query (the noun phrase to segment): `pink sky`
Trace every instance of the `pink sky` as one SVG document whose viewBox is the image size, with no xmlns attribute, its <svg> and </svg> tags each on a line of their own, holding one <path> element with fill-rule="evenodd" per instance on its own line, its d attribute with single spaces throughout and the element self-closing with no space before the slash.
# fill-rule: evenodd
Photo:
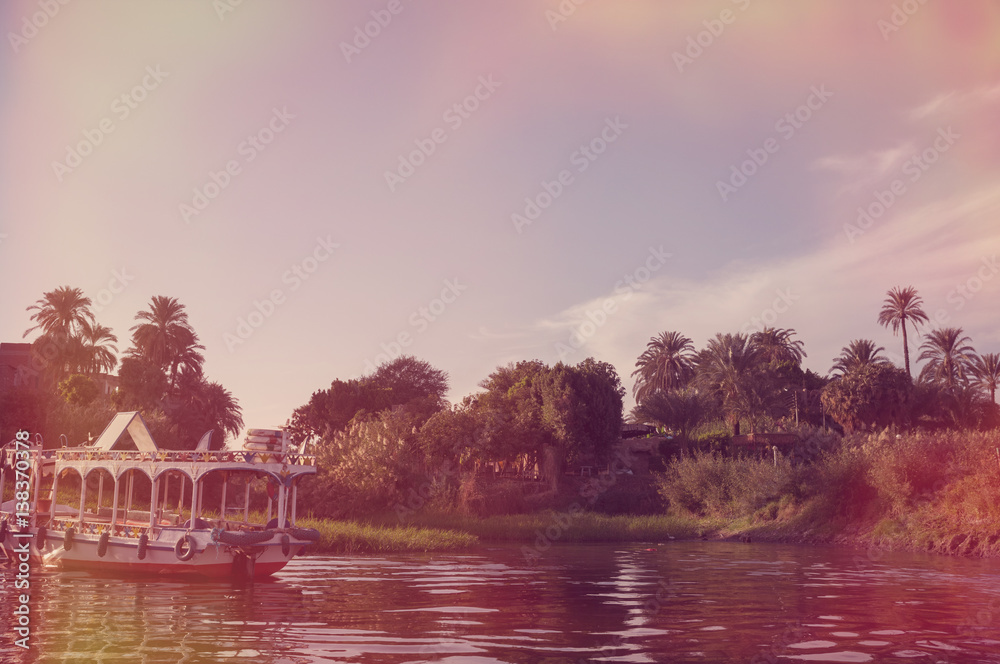
<svg viewBox="0 0 1000 664">
<path fill-rule="evenodd" d="M 235 393 L 249 426 L 277 424 L 332 379 L 358 376 L 387 352 L 413 353 L 451 374 L 452 398 L 461 398 L 499 364 L 524 359 L 577 362 L 590 355 L 615 364 L 627 388 L 635 359 L 653 334 L 676 328 L 701 345 L 715 332 L 745 330 L 761 321 L 796 329 L 808 352 L 807 366 L 825 374 L 837 352 L 853 338 L 872 338 L 897 357 L 901 341 L 875 323 L 880 301 L 893 285 L 915 285 L 929 314 L 966 330 L 980 352 L 1000 352 L 996 312 L 1000 163 L 1000 6 L 994 3 L 792 1 L 586 2 L 245 2 L 226 12 L 220 2 L 36 2 L 6 2 L 0 10 L 4 27 L 0 274 L 5 284 L 0 339 L 16 342 L 30 325 L 25 308 L 60 284 L 79 287 L 99 304 L 98 321 L 115 328 L 124 352 L 133 316 L 156 294 L 178 297 L 206 348 L 206 373 Z M 881 199 L 888 209 L 861 229 L 858 208 L 878 210 Z"/>
</svg>

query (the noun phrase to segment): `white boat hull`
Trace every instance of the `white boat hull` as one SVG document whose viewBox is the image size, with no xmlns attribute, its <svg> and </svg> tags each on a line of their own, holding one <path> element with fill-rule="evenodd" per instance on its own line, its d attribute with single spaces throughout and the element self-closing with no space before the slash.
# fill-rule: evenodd
<svg viewBox="0 0 1000 664">
<path fill-rule="evenodd" d="M 25 552 L 31 564 L 114 574 L 129 573 L 161 575 L 172 574 L 214 577 L 264 577 L 278 572 L 296 555 L 302 554 L 310 541 L 286 532 L 274 531 L 269 539 L 251 544 L 228 544 L 218 540 L 218 533 L 210 530 L 161 529 L 146 545 L 143 557 L 139 558 L 140 540 L 135 537 L 108 536 L 105 546 L 101 546 L 101 535 L 73 533 L 67 549 L 65 532 L 47 530 L 42 548 L 37 547 L 39 529 L 31 528 L 31 537 L 19 537 L 17 533 L 7 532 L 2 541 L 5 554 L 14 561 L 22 560 Z M 189 558 L 187 547 L 178 548 L 178 540 L 189 535 L 194 546 Z"/>
</svg>

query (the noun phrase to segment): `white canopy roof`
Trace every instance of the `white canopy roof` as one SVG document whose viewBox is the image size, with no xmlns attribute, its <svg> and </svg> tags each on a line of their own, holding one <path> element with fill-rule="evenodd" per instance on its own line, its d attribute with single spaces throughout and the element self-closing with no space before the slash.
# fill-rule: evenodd
<svg viewBox="0 0 1000 664">
<path fill-rule="evenodd" d="M 136 450 L 144 452 L 156 452 L 158 448 L 140 413 L 134 411 L 117 413 L 113 419 L 95 442 L 93 449 L 98 450 L 110 451 L 118 444 L 124 433 L 128 432 L 135 444 Z"/>
</svg>

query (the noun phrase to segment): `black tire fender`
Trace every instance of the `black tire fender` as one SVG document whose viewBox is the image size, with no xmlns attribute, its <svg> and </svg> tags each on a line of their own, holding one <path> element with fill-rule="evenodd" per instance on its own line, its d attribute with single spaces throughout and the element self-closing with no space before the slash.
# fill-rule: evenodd
<svg viewBox="0 0 1000 664">
<path fill-rule="evenodd" d="M 108 531 L 102 533 L 97 546 L 97 553 L 99 557 L 104 557 L 107 551 L 109 543 L 110 535 Z"/>
<path fill-rule="evenodd" d="M 194 555 L 196 551 L 196 544 L 194 538 L 189 534 L 185 534 L 177 540 L 174 549 L 176 557 L 181 561 L 186 561 L 191 559 Z"/>
</svg>

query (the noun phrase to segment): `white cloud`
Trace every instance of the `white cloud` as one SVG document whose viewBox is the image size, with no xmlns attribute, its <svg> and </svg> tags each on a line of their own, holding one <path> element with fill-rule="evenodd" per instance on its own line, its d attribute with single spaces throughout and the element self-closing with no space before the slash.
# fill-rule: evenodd
<svg viewBox="0 0 1000 664">
<path fill-rule="evenodd" d="M 969 108 L 1000 102 L 1000 84 L 994 85 L 985 85 L 966 91 L 951 91 L 937 96 L 931 100 L 912 109 L 909 113 L 910 119 L 921 120 L 933 116 L 951 112 L 967 110 Z"/>
</svg>

